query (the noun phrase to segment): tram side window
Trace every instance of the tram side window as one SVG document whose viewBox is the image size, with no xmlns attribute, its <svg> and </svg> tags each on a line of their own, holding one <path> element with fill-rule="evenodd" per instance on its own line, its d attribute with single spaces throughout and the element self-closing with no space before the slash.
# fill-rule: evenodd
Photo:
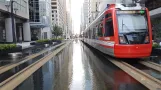
<svg viewBox="0 0 161 90">
<path fill-rule="evenodd" d="M 95 35 L 97 39 L 98 36 L 98 26 L 96 26 Z"/>
<path fill-rule="evenodd" d="M 92 39 L 95 39 L 96 37 L 96 27 L 94 27 L 93 30 L 93 35 Z"/>
<path fill-rule="evenodd" d="M 87 34 L 88 34 L 88 40 L 90 36 L 89 30 Z"/>
<path fill-rule="evenodd" d="M 86 36 L 84 37 L 88 38 L 88 32 L 86 32 Z"/>
<path fill-rule="evenodd" d="M 104 34 L 105 37 L 114 36 L 113 24 L 112 19 L 110 19 L 106 21 L 105 28 L 105 36 Z"/>
<path fill-rule="evenodd" d="M 103 36 L 102 31 L 103 28 L 101 23 L 99 26 L 98 24 L 98 37 L 102 37 Z"/>
<path fill-rule="evenodd" d="M 105 18 L 108 18 L 112 16 L 110 13 L 108 14 L 106 14 Z"/>
<path fill-rule="evenodd" d="M 93 39 L 93 29 L 91 29 L 90 32 L 90 39 Z"/>
<path fill-rule="evenodd" d="M 91 30 L 89 30 L 89 39 L 91 39 Z"/>
<path fill-rule="evenodd" d="M 90 29 L 88 32 L 88 37 L 90 40 Z"/>
</svg>

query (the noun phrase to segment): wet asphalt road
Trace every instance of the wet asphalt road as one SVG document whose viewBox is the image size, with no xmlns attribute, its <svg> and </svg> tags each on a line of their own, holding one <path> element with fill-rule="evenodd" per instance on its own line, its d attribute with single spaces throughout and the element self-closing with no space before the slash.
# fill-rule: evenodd
<svg viewBox="0 0 161 90">
<path fill-rule="evenodd" d="M 99 55 L 99 52 L 97 52 L 91 48 L 88 47 L 78 40 L 75 40 L 71 45 L 67 47 L 61 52 L 56 56 L 54 57 L 47 63 L 37 71 L 25 81 L 14 90 L 149 90 L 146 88 L 131 77 L 117 67 L 115 66 L 106 59 Z"/>
</svg>

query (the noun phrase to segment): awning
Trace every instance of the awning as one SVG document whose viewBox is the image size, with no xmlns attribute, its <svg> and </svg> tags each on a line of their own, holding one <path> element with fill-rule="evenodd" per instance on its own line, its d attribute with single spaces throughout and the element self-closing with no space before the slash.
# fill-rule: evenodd
<svg viewBox="0 0 161 90">
<path fill-rule="evenodd" d="M 40 22 L 30 22 L 31 29 L 32 28 L 42 28 L 49 27 L 49 25 L 43 24 Z"/>
</svg>

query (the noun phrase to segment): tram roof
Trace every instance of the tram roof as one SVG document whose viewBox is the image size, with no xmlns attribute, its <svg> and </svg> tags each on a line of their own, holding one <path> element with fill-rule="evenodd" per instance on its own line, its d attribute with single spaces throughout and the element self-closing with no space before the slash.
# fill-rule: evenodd
<svg viewBox="0 0 161 90">
<path fill-rule="evenodd" d="M 91 26 L 93 25 L 99 20 L 103 19 L 103 16 L 106 11 L 105 9 L 99 16 L 99 17 L 96 18 L 85 30 L 85 32 L 90 29 Z"/>
<path fill-rule="evenodd" d="M 138 3 L 137 2 L 135 7 L 126 7 L 121 4 L 107 4 L 107 6 L 99 16 L 85 29 L 85 32 L 89 30 L 91 26 L 92 27 L 95 23 L 98 23 L 96 22 L 104 18 L 104 15 L 107 10 L 113 8 L 112 6 L 115 5 L 115 8 L 118 8 L 122 10 L 137 10 L 146 9 L 144 8 Z"/>
</svg>

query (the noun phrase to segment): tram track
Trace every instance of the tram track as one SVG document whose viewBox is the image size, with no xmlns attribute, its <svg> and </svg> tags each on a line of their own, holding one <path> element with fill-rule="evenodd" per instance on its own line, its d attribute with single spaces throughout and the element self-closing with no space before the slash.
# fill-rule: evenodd
<svg viewBox="0 0 161 90">
<path fill-rule="evenodd" d="M 146 73 L 139 69 L 135 67 L 120 59 L 114 58 L 110 56 L 108 56 L 95 49 L 96 51 L 97 52 L 102 56 L 104 57 L 116 66 L 118 67 L 132 77 L 146 87 L 150 90 L 161 90 L 161 81 Z M 148 66 L 148 67 L 153 68 L 149 66 L 148 65 L 147 62 L 146 61 L 141 61 L 138 63 L 142 64 L 146 64 L 145 63 L 147 64 L 144 66 Z M 154 71 L 155 70 L 159 70 L 160 66 L 161 65 L 157 65 L 157 67 L 153 67 Z M 148 63 L 149 63 L 154 66 L 156 65 L 155 63 L 149 62 Z M 89 45 L 85 43 L 88 47 Z M 92 48 L 94 47 L 89 46 Z"/>
<path fill-rule="evenodd" d="M 8 78 L 2 82 L 0 84 L 0 90 L 13 90 L 15 88 L 30 76 L 37 70 L 41 67 L 47 62 L 53 58 L 51 57 L 53 57 L 61 51 L 72 42 L 67 42 L 67 43 L 61 46 L 57 49 L 55 51 L 51 52 L 47 55 L 39 60 L 33 63 L 17 73 Z"/>
<path fill-rule="evenodd" d="M 131 76 L 139 82 L 146 87 L 151 90 L 161 90 L 161 81 L 144 72 L 143 71 L 136 68 L 129 64 L 125 62 L 120 60 L 116 60 L 112 58 L 108 58 L 112 63 L 118 67 Z"/>
<path fill-rule="evenodd" d="M 1 74 L 15 67 L 20 65 L 33 59 L 34 58 L 38 57 L 38 56 L 43 54 L 49 51 L 49 49 L 52 50 L 65 44 L 65 43 L 66 42 L 62 43 L 51 48 L 46 49 L 44 50 L 39 53 L 35 54 L 32 55 L 27 57 L 21 61 L 17 63 L 13 63 L 0 67 L 0 74 Z"/>
<path fill-rule="evenodd" d="M 153 69 L 157 71 L 161 72 L 161 65 L 150 61 L 139 61 L 140 64 L 145 65 L 145 66 Z"/>
</svg>

